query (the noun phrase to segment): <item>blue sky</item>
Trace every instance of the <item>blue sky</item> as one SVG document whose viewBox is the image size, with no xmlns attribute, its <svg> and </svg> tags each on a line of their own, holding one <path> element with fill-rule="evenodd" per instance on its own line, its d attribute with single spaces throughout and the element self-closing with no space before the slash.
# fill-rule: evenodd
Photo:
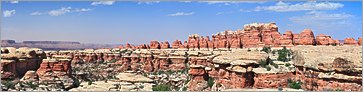
<svg viewBox="0 0 363 92">
<path fill-rule="evenodd" d="M 16 2 L 2 1 L 1 32 L 1 39 L 11 39 L 19 41 L 30 40 L 45 40 L 68 41 L 78 41 L 84 43 L 98 43 L 117 44 L 132 43 L 136 44 L 147 43 L 151 40 L 167 41 L 171 42 L 177 39 L 185 41 L 188 35 L 193 34 L 197 34 L 205 36 L 210 35 L 226 30 L 232 30 L 243 29 L 243 25 L 256 22 L 268 23 L 269 22 L 276 22 L 282 35 L 286 30 L 291 30 L 295 33 L 299 33 L 305 28 L 309 28 L 313 30 L 315 35 L 322 34 L 330 35 L 336 39 L 343 39 L 347 37 L 353 37 L 356 39 L 362 35 L 362 2 L 289 2 L 262 2 L 240 1 L 216 1 L 194 2 L 161 2 L 157 1 L 149 2 L 116 2 L 112 1 L 94 2 L 78 1 L 80 2 L 45 2 L 23 1 Z"/>
</svg>

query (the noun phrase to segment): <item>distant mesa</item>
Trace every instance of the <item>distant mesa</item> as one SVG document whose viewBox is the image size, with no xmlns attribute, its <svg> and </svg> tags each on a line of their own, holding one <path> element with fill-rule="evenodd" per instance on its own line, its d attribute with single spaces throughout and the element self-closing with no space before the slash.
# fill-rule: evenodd
<svg viewBox="0 0 363 92">
<path fill-rule="evenodd" d="M 69 41 L 29 41 L 17 42 L 14 40 L 1 40 L 1 43 L 0 43 L 2 47 L 17 47 L 15 48 L 23 47 L 27 47 L 40 48 L 44 50 L 76 50 L 80 49 L 95 48 L 110 48 L 118 46 L 117 44 L 83 44 L 79 42 Z"/>
<path fill-rule="evenodd" d="M 146 47 L 148 49 L 171 49 L 169 48 L 176 49 L 220 49 L 241 48 L 262 47 L 266 46 L 269 47 L 290 47 L 300 45 L 314 45 L 312 46 L 321 45 L 330 45 L 334 46 L 347 45 L 361 45 L 362 40 L 360 36 L 357 40 L 353 38 L 347 38 L 343 41 L 335 39 L 328 35 L 324 34 L 320 34 L 315 37 L 315 35 L 311 29 L 304 29 L 301 33 L 297 34 L 291 33 L 293 32 L 289 30 L 282 34 L 278 31 L 278 26 L 274 23 L 250 23 L 252 24 L 247 24 L 243 26 L 243 30 L 235 30 L 237 31 L 228 30 L 214 34 L 211 37 L 207 36 L 204 37 L 196 34 L 189 35 L 187 41 L 181 42 L 183 41 L 177 40 L 173 41 L 170 47 L 169 42 L 165 42 L 151 41 L 150 44 L 143 44 L 139 46 L 119 46 L 119 48 L 141 49 Z"/>
<path fill-rule="evenodd" d="M 76 42 L 66 41 L 23 41 L 24 44 L 82 44 L 80 42 Z"/>
</svg>

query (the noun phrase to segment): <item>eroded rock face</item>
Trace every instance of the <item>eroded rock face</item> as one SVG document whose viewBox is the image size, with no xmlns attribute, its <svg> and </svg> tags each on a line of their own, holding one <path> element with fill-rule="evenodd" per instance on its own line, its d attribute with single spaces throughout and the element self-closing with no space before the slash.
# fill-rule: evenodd
<svg viewBox="0 0 363 92">
<path fill-rule="evenodd" d="M 361 45 L 362 45 L 362 38 L 360 36 L 358 39 L 358 44 Z"/>
<path fill-rule="evenodd" d="M 17 77 L 21 78 L 26 72 L 30 70 L 34 70 L 38 69 L 42 59 L 47 57 L 44 55 L 46 55 L 41 49 L 35 48 L 31 48 L 24 47 L 16 49 L 14 48 L 6 48 L 2 50 L 6 50 L 10 53 L 2 53 L 1 56 L 1 63 L 2 79 L 12 79 L 16 77 Z"/>
<path fill-rule="evenodd" d="M 157 41 L 151 41 L 150 44 L 150 49 L 160 49 L 161 47 L 159 42 Z"/>
<path fill-rule="evenodd" d="M 353 38 L 348 38 L 344 39 L 344 45 L 358 45 L 358 42 Z"/>
<path fill-rule="evenodd" d="M 163 43 L 162 41 L 161 45 L 161 49 L 166 49 L 170 48 L 170 45 L 168 41 L 166 41 Z"/>
<path fill-rule="evenodd" d="M 275 47 L 276 46 L 284 46 L 289 47 L 293 46 L 293 35 L 292 31 L 287 31 L 280 37 L 278 38 L 280 39 L 274 40 Z"/>
<path fill-rule="evenodd" d="M 182 42 L 179 40 L 175 40 L 172 44 L 172 48 L 175 49 L 177 49 L 181 47 L 182 46 L 183 46 Z"/>
<path fill-rule="evenodd" d="M 297 71 L 296 78 L 297 78 L 303 81 L 302 88 L 308 90 L 316 90 L 320 91 L 325 90 L 342 90 L 349 91 L 347 90 L 357 91 L 361 91 L 361 79 L 362 77 L 360 68 L 362 63 L 361 58 L 363 57 L 358 53 L 361 53 L 361 47 L 357 46 L 346 46 L 328 47 L 324 46 L 312 47 L 301 46 L 293 48 L 294 55 L 295 57 L 293 61 L 298 68 Z M 325 56 L 321 56 L 322 53 Z"/>
<path fill-rule="evenodd" d="M 295 39 L 294 37 L 295 45 L 315 45 L 315 41 L 314 34 L 311 29 L 304 29 Z"/>
<path fill-rule="evenodd" d="M 336 43 L 334 39 L 333 40 L 330 36 L 323 34 L 321 34 L 317 36 L 316 39 L 316 44 L 319 45 L 336 45 L 340 43 Z"/>
<path fill-rule="evenodd" d="M 191 35 L 188 37 L 188 48 L 199 48 L 199 35 L 195 34 Z"/>
<path fill-rule="evenodd" d="M 199 48 L 208 48 L 208 44 L 209 38 L 204 38 L 202 35 L 199 41 Z"/>
<path fill-rule="evenodd" d="M 252 87 L 259 88 L 276 88 L 276 89 L 281 86 L 282 87 L 288 87 L 288 79 L 290 79 L 294 77 L 294 74 L 290 72 L 290 73 L 275 74 L 273 73 L 257 74 L 256 75 L 254 78 L 254 86 Z"/>
</svg>

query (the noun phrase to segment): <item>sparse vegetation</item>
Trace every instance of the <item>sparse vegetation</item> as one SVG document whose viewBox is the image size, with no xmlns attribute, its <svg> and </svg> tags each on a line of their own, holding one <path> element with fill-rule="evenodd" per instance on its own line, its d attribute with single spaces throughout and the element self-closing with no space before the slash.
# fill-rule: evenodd
<svg viewBox="0 0 363 92">
<path fill-rule="evenodd" d="M 265 45 L 261 51 L 263 51 L 267 53 L 270 53 L 271 51 L 271 47 L 265 47 Z"/>
<path fill-rule="evenodd" d="M 251 50 L 250 51 L 249 47 L 247 51 L 250 52 Z"/>
<path fill-rule="evenodd" d="M 260 60 L 259 64 L 261 65 L 259 66 L 266 67 L 267 64 L 268 66 L 268 62 L 265 60 Z"/>
<path fill-rule="evenodd" d="M 270 71 L 271 69 L 271 67 L 269 66 L 264 67 L 268 70 L 266 71 Z"/>
<path fill-rule="evenodd" d="M 288 79 L 288 87 L 295 89 L 301 89 L 301 84 L 303 84 L 299 81 L 294 81 L 290 79 Z"/>
<path fill-rule="evenodd" d="M 5 87 L 8 89 L 6 90 L 11 89 L 15 88 L 15 84 L 11 81 L 7 80 L 1 80 L 5 82 L 1 83 L 6 86 Z"/>
<path fill-rule="evenodd" d="M 158 75 L 164 74 L 165 72 L 161 70 L 159 70 L 158 73 Z"/>
<path fill-rule="evenodd" d="M 290 54 L 292 53 L 288 50 L 287 49 L 286 47 L 282 47 L 284 48 L 280 50 L 278 50 L 278 56 L 277 60 L 286 62 L 287 61 L 288 61 L 287 55 L 288 56 L 292 55 Z"/>
<path fill-rule="evenodd" d="M 276 68 L 278 68 L 278 65 L 276 63 L 272 62 L 270 64 Z"/>
<path fill-rule="evenodd" d="M 159 85 L 158 85 L 152 88 L 153 91 L 171 91 L 170 86 L 165 84 L 161 84 Z"/>
<path fill-rule="evenodd" d="M 88 85 L 92 85 L 92 81 L 88 81 Z"/>
<path fill-rule="evenodd" d="M 116 59 L 113 59 L 108 62 L 112 63 L 115 63 L 116 61 Z"/>
<path fill-rule="evenodd" d="M 285 66 L 288 67 L 292 65 L 290 63 L 286 63 Z"/>
<path fill-rule="evenodd" d="M 32 83 L 34 82 L 26 82 L 25 84 L 29 86 L 31 88 L 35 90 L 38 86 L 38 85 Z"/>
<path fill-rule="evenodd" d="M 208 87 L 212 87 L 214 83 L 214 79 L 210 77 L 209 77 L 207 82 L 208 86 Z"/>
<path fill-rule="evenodd" d="M 170 75 L 174 73 L 174 71 L 170 70 L 169 70 L 166 72 Z"/>
</svg>

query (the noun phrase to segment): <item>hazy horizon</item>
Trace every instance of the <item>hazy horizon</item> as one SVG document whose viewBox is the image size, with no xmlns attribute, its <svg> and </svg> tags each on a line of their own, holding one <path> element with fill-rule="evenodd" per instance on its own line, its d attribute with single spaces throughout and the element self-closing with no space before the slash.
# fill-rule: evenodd
<svg viewBox="0 0 363 92">
<path fill-rule="evenodd" d="M 348 2 L 268 2 L 246 1 L 216 1 L 194 2 L 162 2 L 157 1 L 147 2 L 136 2 L 104 1 L 100 2 L 84 1 L 75 1 L 69 2 L 65 1 L 47 2 L 22 1 L 16 2 L 2 1 L 1 40 L 15 40 L 16 42 L 29 41 L 74 41 L 82 43 L 105 44 L 123 44 L 127 43 L 134 44 L 139 44 L 148 43 L 152 40 L 162 41 L 187 40 L 188 35 L 197 34 L 204 36 L 208 36 L 226 30 L 232 30 L 243 29 L 243 25 L 256 22 L 263 23 L 276 22 L 282 35 L 286 30 L 290 30 L 294 33 L 300 33 L 303 29 L 308 28 L 312 29 L 315 36 L 322 34 L 326 34 L 331 36 L 335 39 L 342 40 L 348 37 L 352 37 L 356 39 L 362 35 L 362 1 Z"/>
</svg>

